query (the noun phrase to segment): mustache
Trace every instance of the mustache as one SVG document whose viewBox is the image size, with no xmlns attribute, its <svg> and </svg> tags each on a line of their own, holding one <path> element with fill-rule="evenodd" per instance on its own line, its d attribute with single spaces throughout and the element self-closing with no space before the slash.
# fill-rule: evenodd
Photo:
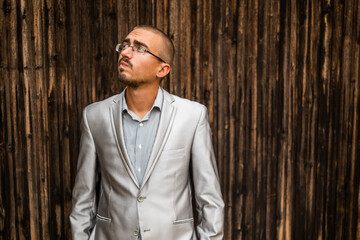
<svg viewBox="0 0 360 240">
<path fill-rule="evenodd" d="M 125 62 L 126 63 L 132 68 L 133 65 L 132 64 L 129 59 L 125 58 L 121 58 L 118 62 L 118 66 L 121 62 Z"/>
</svg>

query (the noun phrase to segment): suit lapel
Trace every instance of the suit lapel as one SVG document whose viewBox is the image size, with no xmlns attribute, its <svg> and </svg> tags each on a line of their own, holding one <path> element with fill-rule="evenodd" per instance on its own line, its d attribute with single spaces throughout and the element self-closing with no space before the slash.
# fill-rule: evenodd
<svg viewBox="0 0 360 240">
<path fill-rule="evenodd" d="M 162 150 L 166 142 L 171 129 L 173 123 L 176 110 L 172 105 L 175 100 L 169 93 L 164 90 L 163 89 L 164 97 L 162 111 L 156 136 L 152 151 L 150 157 L 146 170 L 144 177 L 143 182 L 141 187 L 144 186 L 151 174 L 158 160 Z"/>
<path fill-rule="evenodd" d="M 112 127 L 115 138 L 116 139 L 119 152 L 121 158 L 124 163 L 125 167 L 133 181 L 136 185 L 139 189 L 139 187 L 136 175 L 132 166 L 131 160 L 130 159 L 127 154 L 126 148 L 123 136 L 122 110 L 122 106 L 123 96 L 125 89 L 119 96 L 118 98 L 114 99 L 114 104 L 112 104 L 110 108 L 110 112 L 112 119 Z"/>
</svg>

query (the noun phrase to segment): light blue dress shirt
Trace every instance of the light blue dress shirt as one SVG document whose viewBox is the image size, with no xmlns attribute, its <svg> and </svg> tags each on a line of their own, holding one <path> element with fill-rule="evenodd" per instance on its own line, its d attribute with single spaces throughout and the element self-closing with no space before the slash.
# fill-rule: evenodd
<svg viewBox="0 0 360 240">
<path fill-rule="evenodd" d="M 124 93 L 122 110 L 123 116 L 123 121 L 124 137 L 127 153 L 131 161 L 136 174 L 139 185 L 141 186 L 147 165 L 151 154 L 157 131 L 160 118 L 161 111 L 163 100 L 163 94 L 160 86 L 157 95 L 153 105 L 150 111 L 141 119 L 133 112 L 128 109 Z"/>
</svg>

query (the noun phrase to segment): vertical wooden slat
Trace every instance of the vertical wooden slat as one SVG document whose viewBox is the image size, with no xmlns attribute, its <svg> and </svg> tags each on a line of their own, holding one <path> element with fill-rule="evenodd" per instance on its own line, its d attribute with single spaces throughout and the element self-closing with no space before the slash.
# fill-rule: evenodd
<svg viewBox="0 0 360 240">
<path fill-rule="evenodd" d="M 267 118 L 269 118 L 269 137 L 270 135 L 269 144 L 270 148 L 268 153 L 269 157 L 267 164 L 267 188 L 269 192 L 267 196 L 268 201 L 267 208 L 266 235 L 266 239 L 276 239 L 277 219 L 273 217 L 276 216 L 277 212 L 276 208 L 278 199 L 277 189 L 278 177 L 278 171 L 275 170 L 278 168 L 278 153 L 280 149 L 280 143 L 281 128 L 279 125 L 281 117 L 281 113 L 278 108 L 279 103 L 281 104 L 280 95 L 281 89 L 279 86 L 279 58 L 278 53 L 280 46 L 279 47 L 280 15 L 280 3 L 275 0 L 270 3 L 269 32 L 269 86 L 268 93 L 271 100 L 269 103 L 269 110 Z"/>
<path fill-rule="evenodd" d="M 90 33 L 91 39 L 90 43 L 91 63 L 90 72 L 91 84 L 92 88 L 91 99 L 98 99 L 96 98 L 105 99 L 105 88 L 102 88 L 103 83 L 102 78 L 102 70 L 103 50 L 103 38 L 97 36 L 104 36 L 103 7 L 103 5 L 101 0 L 97 1 L 93 1 L 91 6 L 91 10 L 92 23 L 90 29 Z M 115 44 L 119 41 L 117 41 L 112 44 Z"/>
<path fill-rule="evenodd" d="M 353 13 L 352 18 L 354 25 L 352 34 L 352 39 L 358 39 L 357 44 L 355 41 L 351 41 L 352 43 L 352 58 L 351 81 L 353 85 L 354 96 L 353 103 L 353 109 L 354 113 L 352 121 L 353 130 L 352 128 L 351 132 L 352 136 L 351 143 L 351 164 L 350 169 L 351 169 L 349 185 L 350 189 L 349 190 L 350 194 L 349 199 L 350 202 L 349 207 L 349 229 L 348 227 L 349 235 L 348 239 L 360 239 L 360 230 L 359 226 L 360 222 L 359 215 L 360 215 L 359 208 L 360 205 L 358 196 L 360 188 L 360 179 L 356 176 L 360 176 L 360 172 L 359 161 L 357 161 L 360 157 L 360 129 L 360 102 L 360 46 L 360 1 L 353 1 Z"/>
<path fill-rule="evenodd" d="M 351 45 L 351 41 L 353 32 L 353 21 L 352 17 L 353 13 L 353 5 L 351 1 L 344 2 L 343 28 L 342 51 L 341 61 L 342 59 L 341 72 L 341 94 L 342 112 L 340 120 L 342 123 L 340 130 L 340 134 L 342 137 L 340 144 L 341 148 L 341 157 L 342 161 L 338 164 L 337 173 L 338 177 L 337 182 L 337 200 L 336 204 L 337 214 L 337 226 L 341 229 L 345 226 L 349 225 L 348 218 L 348 214 L 350 209 L 345 197 L 345 193 L 347 189 L 349 174 L 349 160 L 351 159 L 350 154 L 351 141 L 350 139 L 352 131 L 351 130 L 351 122 L 352 107 L 353 89 L 354 85 L 350 83 L 352 79 L 351 72 L 352 54 L 350 53 L 354 50 Z M 337 231 L 334 239 L 348 239 L 348 231 Z"/>
<path fill-rule="evenodd" d="M 22 43 L 23 72 L 24 88 L 22 94 L 24 94 L 25 114 L 25 126 L 26 148 L 26 172 L 28 192 L 27 191 L 30 216 L 29 215 L 30 233 L 30 238 L 35 239 L 40 239 L 39 226 L 39 197 L 39 183 L 37 179 L 39 175 L 38 168 L 35 161 L 31 161 L 36 158 L 36 145 L 34 145 L 33 139 L 36 139 L 38 133 L 36 127 L 36 106 L 34 102 L 36 98 L 36 86 L 34 78 L 34 70 L 33 39 L 31 32 L 33 31 L 32 26 L 33 16 L 32 18 L 31 3 L 21 0 L 20 3 L 20 8 L 22 19 L 21 23 Z"/>
<path fill-rule="evenodd" d="M 8 220 L 10 220 L 12 216 L 11 212 L 7 208 L 7 202 L 9 202 L 9 194 L 4 194 L 5 192 L 9 193 L 13 193 L 14 185 L 10 178 L 8 166 L 10 165 L 12 169 L 12 163 L 5 162 L 5 156 L 7 156 L 7 135 L 5 131 L 7 128 L 7 121 L 5 112 L 7 108 L 6 103 L 7 103 L 6 98 L 7 97 L 6 90 L 8 90 L 6 85 L 9 81 L 9 74 L 8 69 L 9 63 L 7 57 L 7 48 L 8 50 L 7 41 L 7 29 L 5 24 L 8 22 L 8 16 L 10 11 L 10 7 L 7 1 L 1 0 L 0 5 L 4 7 L 0 11 L 0 50 L 1 56 L 5 56 L 0 58 L 0 75 L 2 76 L 2 80 L 0 82 L 0 113 L 2 113 L 0 116 L 0 179 L 6 179 L 9 183 L 8 185 L 4 184 L 4 180 L 1 181 L 0 186 L 0 238 L 1 240 L 5 239 L 6 233 L 9 235 L 10 226 L 14 224 Z"/>
<path fill-rule="evenodd" d="M 48 187 L 49 186 L 50 191 L 49 198 L 49 224 L 53 226 L 50 230 L 51 239 L 58 239 L 62 234 L 61 227 L 62 217 L 60 191 L 59 156 L 60 149 L 59 145 L 58 120 L 58 106 L 57 101 L 58 97 L 57 90 L 57 81 L 56 81 L 58 74 L 56 70 L 56 64 L 61 55 L 56 53 L 56 35 L 55 31 L 56 27 L 55 10 L 55 2 L 51 0 L 47 0 L 45 3 L 46 9 L 45 14 L 48 14 L 44 17 L 49 21 L 45 24 L 46 32 L 47 54 L 48 58 L 47 81 L 47 87 L 46 91 L 48 115 L 48 137 L 49 141 L 47 142 L 48 150 L 48 166 L 50 174 Z M 57 8 L 59 17 L 61 15 L 61 7 Z M 58 22 L 60 22 L 61 16 Z"/>
<path fill-rule="evenodd" d="M 344 200 L 344 190 L 346 182 L 345 182 L 347 159 L 347 146 L 346 142 L 347 132 L 347 128 L 348 124 L 346 123 L 348 114 L 348 104 L 347 87 L 349 79 L 348 78 L 349 63 L 343 61 L 348 58 L 349 50 L 350 50 L 347 45 L 348 43 L 348 38 L 347 33 L 341 35 L 341 40 L 340 45 L 341 51 L 339 55 L 341 63 L 340 62 L 339 85 L 338 92 L 339 100 L 339 112 L 341 113 L 339 116 L 339 124 L 336 129 L 339 135 L 338 149 L 338 157 L 336 167 L 334 170 L 334 174 L 336 174 L 336 185 L 335 189 L 336 193 L 334 198 L 335 202 L 334 204 L 336 210 L 335 226 L 340 229 L 342 229 L 344 225 L 345 212 L 343 198 Z M 342 7 L 341 23 L 342 25 L 341 29 L 347 28 L 346 24 L 348 24 L 346 13 L 348 10 L 344 4 L 340 3 Z M 344 231 L 334 231 L 335 239 L 342 239 Z"/>
<path fill-rule="evenodd" d="M 61 143 L 60 167 L 61 187 L 63 207 L 63 220 L 62 228 L 68 237 L 70 236 L 70 225 L 68 219 L 71 208 L 71 193 L 72 183 L 76 175 L 67 176 L 76 168 L 76 155 L 79 138 L 78 131 L 72 131 L 80 123 L 80 118 L 81 110 L 87 98 L 84 96 L 85 88 L 85 84 L 81 82 L 81 67 L 82 60 L 80 55 L 81 51 L 81 28 L 83 9 L 80 9 L 82 1 L 80 0 L 65 2 L 58 0 L 58 5 L 61 6 L 65 14 L 63 19 L 66 27 L 65 31 L 61 33 L 60 37 L 64 38 L 64 43 L 60 41 L 59 45 L 65 48 L 56 50 L 61 51 L 66 50 L 66 57 L 64 63 L 65 71 L 64 75 L 60 76 L 59 83 L 59 92 L 62 102 L 60 103 L 61 109 L 59 116 L 59 127 L 61 130 L 59 136 L 59 140 Z M 77 106 L 81 106 L 79 109 Z"/>
<path fill-rule="evenodd" d="M 192 65 L 190 73 L 192 78 L 198 79 L 198 81 L 191 81 L 192 86 L 191 87 L 193 95 L 192 97 L 198 101 L 200 101 L 201 95 L 200 89 L 203 84 L 202 81 L 202 77 L 201 73 L 202 67 L 201 68 L 202 62 L 200 59 L 200 51 L 203 51 L 200 43 L 202 39 L 203 34 L 202 33 L 203 26 L 202 22 L 203 18 L 203 13 L 201 7 L 203 4 L 203 0 L 198 0 L 196 1 L 191 1 L 191 7 L 192 11 L 191 18 L 191 22 L 195 22 L 195 27 L 191 29 L 191 47 L 192 57 L 191 59 Z M 197 48 L 193 48 L 193 46 L 201 46 Z"/>
<path fill-rule="evenodd" d="M 246 79 L 249 79 L 246 87 L 247 95 L 245 104 L 247 105 L 246 115 L 247 120 L 246 127 L 248 129 L 245 134 L 247 137 L 247 150 L 244 174 L 244 184 L 246 191 L 244 202 L 244 207 L 246 210 L 244 213 L 244 221 L 246 234 L 244 235 L 244 239 L 253 239 L 258 238 L 256 226 L 257 215 L 256 217 L 257 208 L 256 200 L 257 188 L 257 170 L 258 166 L 257 145 L 258 123 L 257 121 L 258 111 L 257 107 L 258 103 L 258 77 L 257 73 L 258 43 L 258 21 L 257 17 L 259 9 L 258 1 L 249 1 L 247 7 L 247 22 L 246 29 L 253 29 L 247 32 L 246 41 L 247 48 L 246 51 Z"/>
<path fill-rule="evenodd" d="M 213 2 L 213 9 L 212 14 L 214 18 L 212 34 L 213 36 L 213 41 L 212 45 L 213 49 L 213 78 L 218 79 L 221 75 L 221 70 L 222 66 L 221 61 L 216 61 L 216 59 L 223 59 L 222 50 L 222 44 L 220 36 L 223 36 L 224 17 L 222 13 L 225 6 L 223 6 L 218 2 Z M 222 143 L 224 143 L 223 134 L 224 127 L 222 114 L 218 111 L 213 112 L 213 125 L 216 130 L 213 133 L 215 139 L 214 144 L 215 155 L 222 159 L 223 153 L 223 147 Z M 211 91 L 213 91 L 213 102 L 214 106 L 221 108 L 224 106 L 221 101 L 221 97 L 223 90 L 223 85 L 225 81 L 218 82 L 214 80 Z M 224 166 L 223 162 L 220 161 L 218 165 L 218 169 L 220 177 L 220 183 L 223 187 L 226 180 L 226 175 Z M 223 189 L 224 193 L 225 213 L 228 206 L 227 194 L 226 189 Z"/>
<path fill-rule="evenodd" d="M 5 170 L 6 168 L 4 158 L 5 160 L 5 154 L 6 150 L 5 145 L 6 144 L 5 137 L 6 139 L 4 128 L 5 130 L 6 121 L 5 116 L 3 113 L 0 117 L 0 179 L 5 179 Z M 5 92 L 5 78 L 8 77 L 6 69 L 8 68 L 8 63 L 7 58 L 0 58 L 0 73 L 4 78 L 4 80 L 0 82 L 0 112 L 6 112 L 5 106 L 5 102 L 6 97 Z M 0 48 L 1 46 L 0 52 L 1 56 L 5 56 L 7 47 L 6 44 L 6 40 L 7 35 L 5 29 L 6 29 L 5 24 L 5 9 L 0 9 Z M 4 196 L 0 194 L 0 233 L 4 232 L 5 222 L 5 208 L 6 200 Z M 0 183 L 0 193 L 6 191 L 6 186 L 2 183 Z M 6 3 L 2 0 L 0 2 L 1 7 Z M 2 236 L 0 239 L 2 240 Z"/>
<path fill-rule="evenodd" d="M 329 115 L 329 108 L 330 104 L 329 100 L 329 91 L 331 87 L 331 76 L 329 71 L 331 62 L 330 47 L 330 43 L 332 31 L 332 25 L 330 21 L 330 12 L 325 11 L 322 15 L 321 24 L 322 31 L 321 42 L 321 50 L 323 54 L 323 59 L 321 59 L 321 73 L 320 80 L 321 80 L 319 88 L 320 89 L 319 100 L 320 109 L 319 110 L 319 115 L 331 117 Z M 332 187 L 329 179 L 331 179 L 331 159 L 328 157 L 332 155 L 329 152 L 329 146 L 331 146 L 331 137 L 328 137 L 329 141 L 328 142 L 324 141 L 322 147 L 319 148 L 319 154 L 325 161 L 322 166 L 323 170 L 327 169 L 327 174 L 323 175 L 325 179 L 324 183 L 326 183 L 327 187 L 324 192 L 323 202 L 324 206 L 328 200 L 326 196 L 330 188 Z M 330 126 L 332 121 L 327 121 L 327 119 L 323 117 L 324 118 L 319 118 L 319 135 L 323 138 L 327 135 L 331 134 Z M 322 235 L 318 234 L 318 236 L 322 238 L 330 235 L 326 228 Z M 323 2 L 323 6 L 327 10 L 330 6 L 330 1 Z M 322 213 L 325 219 L 328 213 L 325 208 Z M 322 224 L 326 224 L 326 220 L 322 222 Z"/>
<path fill-rule="evenodd" d="M 180 44 L 180 33 L 178 21 L 179 21 L 179 5 L 178 1 L 169 1 L 169 30 L 170 34 L 172 37 L 173 44 L 176 46 L 176 50 L 173 62 L 172 70 L 170 72 L 169 86 L 171 86 L 167 89 L 171 92 L 180 94 L 180 92 L 179 87 L 180 89 L 179 82 L 180 81 L 176 81 L 176 79 L 180 79 L 180 69 L 179 65 L 181 53 L 181 49 L 179 48 Z"/>
<path fill-rule="evenodd" d="M 348 212 L 348 223 L 349 227 L 347 233 L 348 239 L 356 239 L 356 229 L 357 225 L 355 220 L 357 215 L 356 213 L 358 209 L 356 207 L 357 197 L 357 193 L 359 190 L 359 182 L 355 177 L 360 174 L 358 161 L 355 160 L 359 158 L 359 148 L 358 146 L 359 134 L 357 130 L 359 127 L 359 102 L 360 96 L 359 92 L 360 86 L 360 77 L 359 73 L 360 69 L 360 45 L 353 42 L 355 41 L 351 41 L 351 69 L 349 69 L 350 77 L 350 91 L 352 96 L 350 104 L 352 115 L 349 120 L 351 121 L 349 132 L 350 135 L 349 140 L 349 145 L 351 146 L 349 152 L 349 180 L 347 192 L 349 192 L 349 197 L 346 204 Z M 357 7 L 355 0 L 353 3 L 354 8 L 352 14 L 350 15 L 354 24 L 352 29 L 351 38 L 356 38 L 357 34 L 360 36 L 359 25 L 359 21 L 360 15 L 358 11 L 360 5 L 358 2 Z"/>
<path fill-rule="evenodd" d="M 340 1 L 333 1 L 334 9 L 331 23 L 332 25 L 331 54 L 331 68 L 330 72 L 331 80 L 331 88 L 329 94 L 329 111 L 330 115 L 329 128 L 329 156 L 330 160 L 329 162 L 328 187 L 327 191 L 329 196 L 326 200 L 325 221 L 326 230 L 324 234 L 324 240 L 335 235 L 337 226 L 336 225 L 336 174 L 337 165 L 340 159 L 339 152 L 339 147 L 340 137 L 338 128 L 339 122 L 340 102 L 340 98 L 339 94 L 341 86 L 340 74 L 341 64 L 341 57 L 342 19 L 342 15 L 343 9 Z"/>
<path fill-rule="evenodd" d="M 314 218 L 314 230 L 313 237 L 319 239 L 323 239 L 323 228 L 318 227 L 323 224 L 323 208 L 316 207 L 323 204 L 324 194 L 323 176 L 322 172 L 325 166 L 324 163 L 325 156 L 321 154 L 320 146 L 323 146 L 323 142 L 318 141 L 319 135 L 319 129 L 323 127 L 321 125 L 320 127 L 318 115 L 323 110 L 319 107 L 318 102 L 321 101 L 321 97 L 319 93 L 319 90 L 322 85 L 318 78 L 319 75 L 316 70 L 319 69 L 319 58 L 318 58 L 320 38 L 319 34 L 321 30 L 319 25 L 320 21 L 319 16 L 319 3 L 311 1 L 309 7 L 309 34 L 309 39 L 310 39 L 308 56 L 310 60 L 307 67 L 307 77 L 306 84 L 310 91 L 307 93 L 309 105 L 308 106 L 309 116 L 310 116 L 307 122 L 309 122 L 309 129 L 314 129 L 308 133 L 310 153 L 309 154 L 309 163 L 311 167 L 309 170 L 310 176 L 310 191 L 309 198 L 314 206 L 311 218 Z M 315 128 L 318 131 L 314 131 Z"/>
<path fill-rule="evenodd" d="M 295 187 L 294 175 L 296 174 L 296 169 L 294 165 L 296 153 L 295 145 L 296 137 L 296 114 L 297 110 L 296 93 L 297 72 L 296 61 L 298 54 L 297 38 L 298 34 L 297 22 L 298 16 L 298 12 L 296 0 L 289 2 L 290 7 L 289 11 L 290 15 L 289 51 L 288 68 L 288 78 L 285 84 L 285 88 L 287 103 L 285 103 L 285 112 L 286 119 L 285 119 L 287 142 L 287 147 L 285 155 L 286 157 L 285 161 L 287 170 L 286 183 L 286 221 L 285 226 L 287 239 L 295 237 L 295 228 L 293 223 L 296 217 L 297 219 L 295 205 L 294 203 L 295 199 L 294 195 Z"/>
<path fill-rule="evenodd" d="M 213 87 L 213 80 L 214 70 L 213 72 L 214 60 L 213 56 L 214 52 L 213 50 L 214 48 L 214 41 L 212 32 L 213 30 L 213 15 L 212 13 L 213 9 L 213 5 L 211 1 L 208 1 L 203 10 L 204 17 L 202 23 L 204 27 L 204 31 L 202 41 L 200 44 L 203 46 L 203 52 L 202 52 L 204 60 L 203 63 L 204 66 L 203 71 L 205 94 L 205 103 L 208 107 L 209 121 L 213 131 L 214 129 L 214 105 L 215 107 L 214 100 L 214 92 L 212 91 Z M 214 131 L 211 132 L 214 133 Z"/>
<path fill-rule="evenodd" d="M 135 0 L 137 1 L 127 1 L 128 8 L 125 9 L 128 11 L 127 15 L 129 17 L 124 20 L 128 25 L 128 29 L 127 33 L 128 33 L 136 26 L 140 24 L 139 22 L 140 18 L 139 13 L 139 0 Z"/>
<path fill-rule="evenodd" d="M 256 149 L 257 161 L 258 164 L 256 172 L 257 176 L 256 196 L 257 200 L 256 213 L 256 230 L 257 228 L 256 238 L 262 239 L 266 239 L 267 236 L 270 237 L 266 231 L 266 226 L 267 216 L 266 212 L 268 195 L 267 180 L 267 164 L 270 160 L 268 154 L 270 148 L 270 144 L 268 130 L 269 125 L 268 123 L 267 112 L 271 107 L 271 95 L 268 95 L 269 84 L 268 79 L 269 58 L 268 57 L 269 45 L 268 47 L 269 39 L 269 18 L 270 14 L 268 11 L 270 8 L 270 2 L 268 1 L 258 2 L 258 46 L 257 69 L 257 80 L 258 78 L 257 87 L 257 101 L 258 103 L 256 107 L 258 109 L 257 125 L 258 130 L 256 138 L 257 145 Z M 260 202 L 264 204 L 257 204 Z"/>
<path fill-rule="evenodd" d="M 6 120 L 4 115 L 1 115 L 0 120 L 0 179 L 6 179 L 5 170 L 7 166 L 4 160 L 5 158 L 6 150 L 5 131 L 4 131 L 6 124 Z M 5 223 L 5 218 L 6 210 L 5 212 L 6 201 L 6 197 L 0 194 L 0 233 L 2 233 L 0 236 L 0 240 L 3 240 L 3 235 L 5 231 L 5 226 L 9 224 Z M 4 83 L 0 81 L 0 112 L 5 112 L 5 89 Z M 1 60 L 0 65 L 0 73 L 4 78 L 4 79 L 8 77 L 5 69 L 7 69 L 7 62 Z M 0 46 L 5 46 L 3 39 L 7 35 L 2 31 L 5 27 L 1 26 L 0 33 L 3 37 L 0 41 Z M 0 193 L 8 192 L 7 186 L 2 182 L 0 185 Z M 3 12 L 0 12 L 0 22 L 4 23 Z M 0 50 L 2 51 L 6 51 L 6 47 Z M 0 4 L 2 3 L 0 0 Z M 7 227 L 8 230 L 8 225 Z"/>
<path fill-rule="evenodd" d="M 35 67 L 36 100 L 34 105 L 36 108 L 36 119 L 34 132 L 36 137 L 34 143 L 41 143 L 36 145 L 36 151 L 37 167 L 39 170 L 39 175 L 36 181 L 39 182 L 40 210 L 38 214 L 39 216 L 41 226 L 39 230 L 41 239 L 50 239 L 48 228 L 49 222 L 49 209 L 48 176 L 48 156 L 47 147 L 48 147 L 46 139 L 48 132 L 47 105 L 47 85 L 45 81 L 45 73 L 47 65 L 45 59 L 48 58 L 44 49 L 45 44 L 44 23 L 45 25 L 44 16 L 44 1 L 36 0 L 33 1 L 34 23 L 34 32 L 35 38 L 34 43 Z"/>
<path fill-rule="evenodd" d="M 52 109 L 52 120 L 52 129 L 51 129 L 54 146 L 54 151 L 58 148 L 58 152 L 52 152 L 52 165 L 51 170 L 54 176 L 52 176 L 53 188 L 52 195 L 53 203 L 53 211 L 56 217 L 56 228 L 57 238 L 62 235 L 66 238 L 70 238 L 69 233 L 70 233 L 69 224 L 67 220 L 69 212 L 69 203 L 64 201 L 64 195 L 66 194 L 63 189 L 63 187 L 67 182 L 63 182 L 63 163 L 68 161 L 67 150 L 66 150 L 68 142 L 64 138 L 64 134 L 66 131 L 64 114 L 66 114 L 66 108 L 68 100 L 68 91 L 65 85 L 68 78 L 73 77 L 70 73 L 71 69 L 69 68 L 73 51 L 68 51 L 73 48 L 67 45 L 70 40 L 68 40 L 69 25 L 73 27 L 70 21 L 69 5 L 66 5 L 65 1 L 57 0 L 54 3 L 54 22 L 55 26 L 54 29 L 55 33 L 54 37 L 55 45 L 55 55 L 52 56 L 54 67 L 57 74 L 51 82 L 51 89 L 49 83 L 49 89 L 50 97 L 55 99 L 51 101 Z M 68 179 L 73 179 L 70 169 L 64 169 L 70 171 L 65 177 Z M 76 163 L 73 162 L 71 169 L 75 169 Z"/>
<path fill-rule="evenodd" d="M 25 207 L 26 196 L 22 195 L 26 190 L 25 179 L 20 176 L 25 174 L 24 162 L 25 157 L 23 152 L 24 144 L 20 139 L 24 136 L 23 129 L 23 112 L 17 112 L 17 106 L 22 105 L 21 100 L 22 96 L 19 91 L 20 88 L 19 59 L 18 51 L 19 47 L 17 28 L 18 24 L 18 16 L 20 13 L 15 0 L 7 3 L 10 9 L 10 25 L 8 29 L 9 33 L 8 43 L 9 77 L 6 81 L 7 97 L 7 110 L 6 114 L 7 118 L 8 139 L 8 154 L 9 166 L 10 188 L 10 204 L 11 208 L 9 212 L 10 220 L 10 235 L 12 238 L 25 239 L 25 235 L 28 231 L 26 224 L 21 224 L 29 213 Z"/>
<path fill-rule="evenodd" d="M 307 1 L 300 3 L 296 2 L 296 7 L 294 8 L 295 16 L 292 15 L 292 36 L 295 36 L 295 43 L 296 49 L 292 50 L 294 56 L 292 62 L 292 79 L 295 79 L 294 96 L 294 103 L 300 103 L 302 100 L 302 90 L 304 77 L 303 73 L 304 67 L 304 62 L 301 61 L 303 56 L 307 54 L 306 36 L 307 31 L 304 31 L 306 21 L 303 17 L 302 11 L 306 11 Z M 293 192 L 293 206 L 304 205 L 306 204 L 306 198 L 299 196 L 306 196 L 304 189 L 306 185 L 303 177 L 300 177 L 306 175 L 305 169 L 304 156 L 302 156 L 302 151 L 305 146 L 303 145 L 306 138 L 301 138 L 307 136 L 307 135 L 301 133 L 303 126 L 299 116 L 303 117 L 302 113 L 303 107 L 301 103 L 293 105 L 294 111 L 292 121 L 292 125 L 294 133 L 294 147 L 293 145 L 294 156 L 298 156 L 298 169 L 295 168 L 294 175 L 294 181 L 298 186 L 298 190 Z M 294 207 L 293 214 L 294 228 L 297 233 L 297 239 L 303 239 L 305 225 L 304 214 L 304 210 Z M 295 126 L 300 126 L 297 128 L 293 127 Z"/>
<path fill-rule="evenodd" d="M 154 17 L 152 16 L 154 5 L 152 0 L 141 0 L 143 1 L 139 1 L 138 7 L 139 15 L 138 14 L 139 20 L 139 24 L 142 25 L 152 25 L 152 20 Z"/>
<path fill-rule="evenodd" d="M 117 1 L 117 17 L 118 35 L 118 41 L 122 41 L 123 39 L 129 31 L 130 30 L 128 24 L 129 18 L 129 14 L 128 9 L 129 9 L 127 0 L 120 0 L 122 1 Z"/>
<path fill-rule="evenodd" d="M 237 45 L 236 54 L 236 78 L 237 82 L 236 91 L 236 98 L 238 115 L 237 120 L 237 126 L 238 144 L 236 153 L 238 158 L 237 169 L 235 177 L 237 183 L 236 186 L 236 196 L 234 200 L 234 206 L 232 214 L 235 217 L 232 233 L 226 233 L 234 239 L 244 239 L 246 232 L 246 226 L 244 220 L 244 213 L 243 202 L 246 197 L 244 175 L 244 168 L 247 161 L 246 157 L 244 153 L 246 150 L 245 144 L 246 140 L 246 119 L 245 102 L 246 80 L 246 60 L 245 56 L 246 48 L 246 40 L 247 10 L 245 1 L 239 1 L 237 7 L 237 38 L 236 47 Z"/>
<path fill-rule="evenodd" d="M 298 112 L 299 126 L 298 133 L 299 137 L 297 145 L 299 157 L 299 171 L 296 179 L 299 183 L 300 191 L 295 193 L 295 205 L 304 205 L 304 208 L 297 208 L 297 216 L 295 221 L 299 223 L 296 226 L 297 229 L 303 229 L 299 232 L 300 238 L 311 238 L 314 218 L 313 217 L 314 184 L 312 180 L 314 175 L 313 167 L 307 167 L 313 165 L 312 160 L 311 141 L 313 140 L 309 137 L 311 120 L 311 87 L 307 84 L 310 78 L 308 74 L 309 64 L 308 57 L 309 59 L 309 45 L 310 19 L 309 12 L 310 1 L 303 1 L 299 6 L 298 10 L 300 19 L 299 30 L 299 41 L 298 45 L 299 53 L 299 61 L 298 65 L 299 73 L 298 98 L 300 102 Z M 307 232 L 308 236 L 304 236 Z"/>
<path fill-rule="evenodd" d="M 236 74 L 236 47 L 234 43 L 236 40 L 236 29 L 234 25 L 235 20 L 233 11 L 236 11 L 235 1 L 230 0 L 223 5 L 222 14 L 224 17 L 222 25 L 223 30 L 222 35 L 218 36 L 218 39 L 223 39 L 222 43 L 218 42 L 222 51 L 221 55 L 223 87 L 219 92 L 219 107 L 223 109 L 222 116 L 219 115 L 219 120 L 219 121 L 223 122 L 223 130 L 221 133 L 224 140 L 222 147 L 223 154 L 220 156 L 225 159 L 232 158 L 230 159 L 235 159 L 235 126 L 236 118 L 235 120 L 236 104 L 236 82 L 234 77 Z M 225 231 L 229 233 L 226 237 L 231 239 L 231 235 L 234 221 L 232 213 L 236 204 L 233 200 L 234 192 L 232 188 L 235 184 L 235 170 L 236 172 L 235 160 L 225 165 L 227 166 L 222 170 L 224 182 L 224 197 L 226 205 L 225 214 L 225 218 L 228 223 L 225 227 Z M 220 116 L 224 119 L 220 121 Z"/>
<path fill-rule="evenodd" d="M 278 228 L 278 234 L 277 238 L 281 240 L 291 238 L 291 232 L 289 228 L 288 221 L 289 221 L 288 216 L 291 214 L 287 212 L 288 208 L 287 207 L 289 203 L 287 201 L 289 193 L 287 186 L 287 182 L 289 181 L 287 160 L 290 159 L 289 152 L 289 148 L 288 144 L 292 144 L 290 143 L 288 134 L 289 132 L 288 120 L 289 116 L 289 102 L 290 100 L 288 83 L 289 75 L 288 63 L 290 62 L 290 35 L 291 29 L 290 25 L 291 7 L 290 3 L 282 1 L 281 4 L 281 14 L 280 18 L 282 19 L 280 23 L 282 30 L 280 38 L 280 44 L 283 45 L 280 51 L 281 51 L 280 74 L 279 78 L 283 85 L 283 104 L 282 108 L 283 113 L 281 121 L 282 132 L 281 151 L 279 158 L 279 193 L 280 197 L 279 202 L 279 214 L 280 220 Z"/>
<path fill-rule="evenodd" d="M 169 24 L 168 17 L 169 19 L 168 8 L 168 0 L 155 0 L 153 4 L 153 13 L 154 11 L 153 20 L 154 18 L 152 25 L 162 30 L 171 37 L 171 34 L 169 34 Z"/>
<path fill-rule="evenodd" d="M 115 2 L 107 1 L 102 2 L 103 18 L 103 35 L 102 37 L 103 41 L 102 50 L 102 54 L 101 79 L 101 86 L 97 87 L 105 87 L 105 96 L 108 97 L 121 90 L 117 78 L 118 74 L 117 69 L 117 59 L 118 55 L 115 51 L 115 47 L 117 42 L 117 24 L 116 13 L 117 7 Z M 120 41 L 124 39 L 119 39 Z"/>
<path fill-rule="evenodd" d="M 78 71 L 79 73 L 79 81 L 75 84 L 76 88 L 75 90 L 77 97 L 78 95 L 77 103 L 80 103 L 80 106 L 86 106 L 90 102 L 95 101 L 95 98 L 92 97 L 93 90 L 91 74 L 91 70 L 93 66 L 93 60 L 92 55 L 94 50 L 91 45 L 91 29 L 93 25 L 90 7 L 91 9 L 91 2 L 87 1 L 79 1 L 76 7 L 79 12 L 79 29 L 79 47 L 78 51 L 79 63 L 78 61 L 79 67 Z"/>
</svg>

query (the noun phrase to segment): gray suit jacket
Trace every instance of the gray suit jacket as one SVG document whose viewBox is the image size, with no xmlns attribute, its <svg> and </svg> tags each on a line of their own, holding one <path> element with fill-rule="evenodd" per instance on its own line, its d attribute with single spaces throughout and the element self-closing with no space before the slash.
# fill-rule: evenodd
<svg viewBox="0 0 360 240">
<path fill-rule="evenodd" d="M 170 94 L 164 90 L 164 100 L 157 134 L 142 185 L 139 186 L 132 164 L 126 152 L 122 127 L 122 93 L 88 106 L 84 109 L 81 127 L 82 132 L 79 153 L 77 174 L 73 191 L 73 199 L 70 220 L 74 240 L 91 238 L 99 240 L 126 239 L 136 239 L 140 231 L 143 240 L 162 240 L 223 239 L 224 205 L 219 184 L 216 162 L 211 141 L 211 136 L 206 107 L 198 103 L 183 99 Z M 198 215 L 197 235 L 196 235 L 193 216 L 192 201 L 195 196 L 196 208 Z M 98 172 L 101 172 L 101 187 L 98 201 L 96 197 L 96 180 Z M 193 180 L 194 189 L 190 187 Z"/>
</svg>

